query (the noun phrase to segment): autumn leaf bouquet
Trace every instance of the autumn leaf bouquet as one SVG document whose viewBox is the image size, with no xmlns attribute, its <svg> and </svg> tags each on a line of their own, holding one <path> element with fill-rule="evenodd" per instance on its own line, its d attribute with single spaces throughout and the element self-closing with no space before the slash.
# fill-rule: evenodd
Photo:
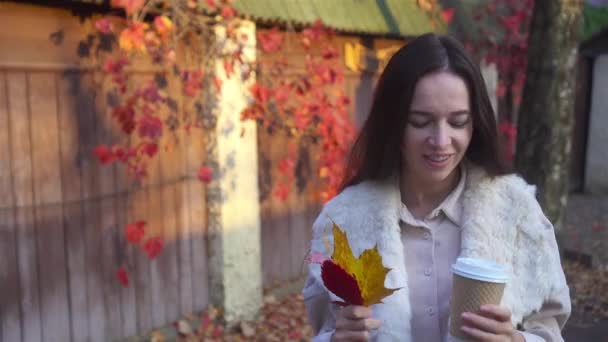
<svg viewBox="0 0 608 342">
<path fill-rule="evenodd" d="M 331 258 L 325 259 L 317 254 L 311 256 L 311 262 L 321 264 L 321 278 L 326 288 L 342 300 L 334 303 L 344 306 L 349 305 L 357 305 L 368 306 L 382 302 L 382 299 L 390 295 L 399 288 L 389 289 L 384 287 L 385 278 L 390 269 L 383 266 L 382 258 L 376 247 L 365 250 L 357 259 L 353 254 L 346 235 L 335 222 L 333 228 L 334 246 Z"/>
</svg>

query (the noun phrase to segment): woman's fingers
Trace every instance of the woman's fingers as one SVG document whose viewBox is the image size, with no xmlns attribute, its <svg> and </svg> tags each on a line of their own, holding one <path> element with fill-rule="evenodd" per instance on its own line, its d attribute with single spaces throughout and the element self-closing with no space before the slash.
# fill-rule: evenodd
<svg viewBox="0 0 608 342">
<path fill-rule="evenodd" d="M 370 336 L 369 332 L 365 331 L 336 331 L 333 336 L 332 339 L 334 341 L 368 341 L 368 340 Z"/>
<path fill-rule="evenodd" d="M 363 306 L 359 306 L 353 305 L 354 306 L 349 306 L 342 308 L 342 312 L 344 316 L 345 317 L 351 319 L 359 319 L 370 318 L 372 315 L 372 309 L 368 307 Z"/>
<path fill-rule="evenodd" d="M 379 327 L 381 323 L 379 320 L 371 318 L 372 316 L 372 311 L 370 308 L 361 306 L 350 306 L 341 308 L 336 321 L 336 332 L 334 333 L 333 340 L 338 341 L 367 341 L 369 337 L 369 332 Z"/>
<path fill-rule="evenodd" d="M 471 337 L 476 341 L 499 341 L 499 335 L 493 334 L 474 327 L 466 326 L 462 326 L 461 329 L 464 333 Z"/>
<path fill-rule="evenodd" d="M 380 326 L 380 321 L 375 319 L 367 318 L 369 319 L 363 319 L 353 320 L 345 319 L 336 321 L 336 329 L 339 330 L 362 331 L 367 331 L 371 330 L 376 329 Z"/>
<path fill-rule="evenodd" d="M 508 308 L 495 305 L 488 304 L 480 306 L 480 314 L 484 316 L 489 318 L 493 318 L 501 322 L 506 322 L 511 320 L 511 312 Z"/>
<path fill-rule="evenodd" d="M 496 320 L 492 318 L 485 317 L 477 314 L 467 312 L 462 314 L 462 318 L 466 326 L 467 326 L 481 330 L 485 332 L 489 332 L 495 334 L 503 334 L 510 333 L 510 323 L 508 325 L 501 321 Z"/>
</svg>

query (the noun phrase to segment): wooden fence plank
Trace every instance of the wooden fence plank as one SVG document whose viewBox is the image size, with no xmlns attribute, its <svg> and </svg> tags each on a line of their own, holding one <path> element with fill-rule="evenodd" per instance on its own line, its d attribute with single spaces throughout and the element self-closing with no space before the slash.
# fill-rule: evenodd
<svg viewBox="0 0 608 342">
<path fill-rule="evenodd" d="M 135 275 L 135 290 L 137 306 L 137 329 L 138 333 L 144 332 L 153 328 L 152 315 L 152 305 L 150 289 L 150 262 L 141 248 L 137 248 L 134 252 L 134 257 L 136 266 Z M 147 189 L 143 188 L 137 188 L 133 194 L 133 200 L 131 204 L 133 207 L 132 216 L 130 222 L 142 220 L 149 222 L 148 200 Z"/>
<path fill-rule="evenodd" d="M 308 194 L 307 189 L 311 187 L 310 183 L 316 175 L 312 168 L 309 149 L 301 140 L 297 145 L 300 149 L 297 151 L 298 161 L 295 167 L 295 181 L 290 198 L 289 207 L 290 255 L 291 259 L 289 280 L 294 280 L 302 276 L 304 271 L 305 259 L 308 253 L 308 248 L 309 240 L 306 239 L 311 226 L 309 220 L 307 208 L 308 204 Z"/>
<path fill-rule="evenodd" d="M 125 227 L 129 224 L 143 217 L 136 217 L 134 210 L 136 205 L 135 198 L 134 182 L 127 172 L 127 167 L 123 164 L 118 164 L 115 170 L 115 190 L 117 194 L 115 202 L 116 210 L 117 238 L 119 246 L 118 254 L 117 267 L 124 267 L 127 272 L 129 278 L 129 282 L 128 286 L 120 286 L 122 330 L 122 336 L 134 336 L 139 332 L 137 328 L 137 274 L 137 254 L 140 253 L 139 247 L 133 246 L 126 240 L 125 231 Z M 116 143 L 122 144 L 128 146 L 130 142 L 130 138 L 123 132 L 119 123 L 114 120 L 109 120 L 113 122 L 113 132 L 117 132 Z M 112 87 L 109 82 L 104 85 L 104 93 L 110 92 Z M 106 115 L 110 115 L 107 111 L 111 109 L 106 101 Z"/>
<path fill-rule="evenodd" d="M 60 158 L 59 148 L 56 81 L 54 73 L 28 73 L 29 98 L 31 114 L 30 121 L 32 141 L 32 163 L 33 167 L 36 228 L 40 278 L 40 284 L 39 288 L 41 299 L 43 337 L 44 341 L 66 341 L 70 339 L 70 318 L 67 279 L 67 265 L 63 223 Z"/>
<path fill-rule="evenodd" d="M 190 203 L 189 188 L 190 182 L 180 182 L 177 186 L 176 207 L 178 211 L 177 221 L 178 223 L 178 258 L 180 286 L 179 292 L 180 300 L 180 312 L 183 314 L 189 314 L 193 312 L 193 269 L 192 246 L 191 236 L 192 226 L 190 219 L 190 208 L 194 204 Z M 179 149 L 181 163 L 180 168 L 187 173 L 188 167 L 188 142 L 183 147 Z"/>
<path fill-rule="evenodd" d="M 17 209 L 15 213 L 15 227 L 17 231 L 17 244 L 19 267 L 19 277 L 21 288 L 21 307 L 23 332 L 22 341 L 42 341 L 42 328 L 39 291 L 39 277 L 38 270 L 34 214 L 33 209 L 31 145 L 30 126 L 30 116 L 27 99 L 26 73 L 18 72 L 8 72 L 7 77 L 9 113 L 10 119 L 12 162 L 12 169 L 15 203 Z"/>
<path fill-rule="evenodd" d="M 103 285 L 104 277 L 100 233 L 101 227 L 99 170 L 100 166 L 97 158 L 93 155 L 93 151 L 98 141 L 96 129 L 97 124 L 95 101 L 93 97 L 84 97 L 82 105 L 79 109 L 79 116 L 82 120 L 81 126 L 82 160 L 82 190 L 83 210 L 85 221 L 84 227 L 85 233 L 87 280 L 87 292 L 89 303 L 89 339 L 93 341 L 106 341 L 107 319 Z M 82 88 L 84 92 L 92 83 L 90 74 L 82 74 Z"/>
<path fill-rule="evenodd" d="M 125 267 L 130 277 L 130 281 L 127 287 L 121 287 L 121 303 L 122 309 L 121 311 L 123 336 L 134 336 L 137 332 L 137 313 L 136 290 L 134 281 L 135 269 L 135 249 L 126 241 L 124 229 L 134 215 L 132 213 L 132 203 L 134 199 L 130 192 L 130 180 L 123 165 L 121 165 L 117 168 L 116 179 L 116 190 L 119 194 L 116 202 L 117 222 L 119 229 L 119 239 L 122 253 L 120 255 L 120 266 Z"/>
<path fill-rule="evenodd" d="M 179 298 L 178 253 L 177 249 L 178 237 L 177 217 L 178 213 L 176 206 L 176 194 L 178 183 L 182 181 L 179 179 L 181 162 L 176 158 L 179 157 L 179 148 L 182 148 L 182 144 L 177 145 L 172 132 L 166 128 L 162 138 L 159 157 L 162 188 L 161 192 L 163 207 L 162 223 L 164 231 L 165 247 L 160 261 L 164 276 L 163 296 L 165 309 L 165 322 L 171 322 L 180 318 L 179 305 Z"/>
<path fill-rule="evenodd" d="M 106 339 L 113 340 L 122 337 L 121 324 L 120 286 L 114 275 L 119 266 L 119 246 L 115 199 L 116 194 L 115 185 L 115 164 L 99 166 L 98 180 L 99 184 L 100 231 L 99 231 L 101 246 L 100 254 L 102 267 L 101 284 L 103 290 L 107 325 L 106 330 Z M 106 91 L 108 87 L 103 85 L 111 83 L 107 80 L 102 86 L 96 85 L 87 85 L 87 93 L 94 94 L 95 102 L 97 144 L 103 144 L 109 146 L 114 145 L 115 141 L 113 130 L 115 126 L 111 115 L 106 112 Z"/>
<path fill-rule="evenodd" d="M 154 308 L 152 303 L 150 262 L 142 248 L 133 246 L 134 259 L 135 265 L 134 280 L 137 309 L 137 333 L 147 332 L 154 327 L 153 316 L 153 312 Z M 142 220 L 147 222 L 146 231 L 146 237 L 149 236 L 150 231 L 153 227 L 151 217 L 152 212 L 149 206 L 149 190 L 150 180 L 146 179 L 138 183 L 132 194 L 130 222 Z M 142 84 L 146 75 L 131 75 L 132 84 L 137 85 Z M 137 146 L 142 140 L 138 134 L 132 134 L 131 139 L 131 146 Z"/>
<path fill-rule="evenodd" d="M 80 73 L 73 72 L 58 76 L 58 105 L 61 158 L 63 206 L 64 223 L 66 238 L 67 264 L 69 279 L 68 285 L 70 297 L 71 328 L 72 340 L 77 341 L 85 340 L 89 337 L 88 321 L 87 275 L 85 243 L 83 231 L 84 223 L 83 211 L 81 200 L 81 178 L 80 167 L 81 155 L 79 114 L 81 113 L 83 97 L 88 96 L 80 89 Z"/>
<path fill-rule="evenodd" d="M 21 318 L 19 304 L 20 293 L 19 274 L 16 245 L 15 206 L 13 195 L 11 164 L 12 164 L 10 147 L 11 139 L 9 111 L 8 105 L 6 77 L 5 73 L 0 72 L 0 195 L 0 241 L 0 284 L 2 284 L 2 291 L 0 291 L 0 341 L 21 341 L 21 329 L 20 324 Z"/>
<path fill-rule="evenodd" d="M 206 160 L 206 156 L 203 131 L 199 129 L 194 129 L 185 137 L 187 153 L 187 164 L 186 173 L 188 197 L 188 207 L 181 208 L 178 210 L 185 210 L 190 212 L 190 237 L 192 245 L 192 282 L 193 304 L 193 311 L 201 311 L 207 306 L 209 301 L 208 286 L 209 278 L 208 273 L 207 238 L 207 232 L 206 187 L 197 177 L 198 171 Z"/>
<path fill-rule="evenodd" d="M 149 174 L 147 183 L 148 185 L 148 203 L 149 207 L 148 216 L 148 225 L 149 231 L 145 238 L 150 238 L 158 236 L 164 239 L 163 228 L 164 207 L 162 201 L 162 176 L 160 173 L 160 158 L 158 154 L 149 161 L 148 170 Z M 148 261 L 150 270 L 150 283 L 149 283 L 151 299 L 151 311 L 153 327 L 161 327 L 165 322 L 164 284 L 165 282 L 164 275 L 164 271 L 161 260 L 166 257 L 163 252 L 157 257 Z M 165 129 L 163 134 L 167 134 Z"/>
</svg>

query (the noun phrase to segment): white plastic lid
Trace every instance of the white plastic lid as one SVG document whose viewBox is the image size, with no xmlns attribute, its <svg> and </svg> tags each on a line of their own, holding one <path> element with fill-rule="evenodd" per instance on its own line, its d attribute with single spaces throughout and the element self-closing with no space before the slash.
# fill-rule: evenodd
<svg viewBox="0 0 608 342">
<path fill-rule="evenodd" d="M 503 266 L 492 261 L 481 259 L 460 257 L 452 266 L 452 271 L 456 274 L 463 277 L 487 282 L 498 283 L 506 283 L 508 278 L 506 270 Z"/>
</svg>

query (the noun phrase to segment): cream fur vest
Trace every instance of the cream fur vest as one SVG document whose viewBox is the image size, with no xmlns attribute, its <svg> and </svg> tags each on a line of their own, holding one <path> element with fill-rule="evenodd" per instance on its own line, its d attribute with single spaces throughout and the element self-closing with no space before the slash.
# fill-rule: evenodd
<svg viewBox="0 0 608 342">
<path fill-rule="evenodd" d="M 545 217 L 534 195 L 535 189 L 518 176 L 512 175 L 490 178 L 481 169 L 469 166 L 463 201 L 461 256 L 486 258 L 505 265 L 509 273 L 509 281 L 505 289 L 502 304 L 510 308 L 514 325 L 521 323 L 526 316 L 540 309 L 543 302 L 552 297 L 566 286 L 555 241 L 553 227 Z M 313 236 L 311 251 L 331 255 L 322 239 L 324 235 L 332 246 L 331 220 L 335 221 L 346 233 L 355 257 L 377 244 L 385 266 L 392 269 L 387 276 L 385 286 L 389 288 L 402 288 L 377 305 L 373 306 L 374 317 L 382 321 L 381 327 L 373 333 L 373 339 L 379 341 L 411 341 L 409 292 L 399 225 L 400 193 L 396 181 L 378 182 L 369 181 L 350 187 L 326 204 L 313 226 Z M 319 265 L 311 263 L 308 281 L 303 292 L 310 313 L 310 303 L 325 298 L 326 307 L 332 307 L 328 300 L 338 300 L 322 284 Z M 326 317 L 311 317 L 313 327 L 318 331 Z"/>
</svg>

